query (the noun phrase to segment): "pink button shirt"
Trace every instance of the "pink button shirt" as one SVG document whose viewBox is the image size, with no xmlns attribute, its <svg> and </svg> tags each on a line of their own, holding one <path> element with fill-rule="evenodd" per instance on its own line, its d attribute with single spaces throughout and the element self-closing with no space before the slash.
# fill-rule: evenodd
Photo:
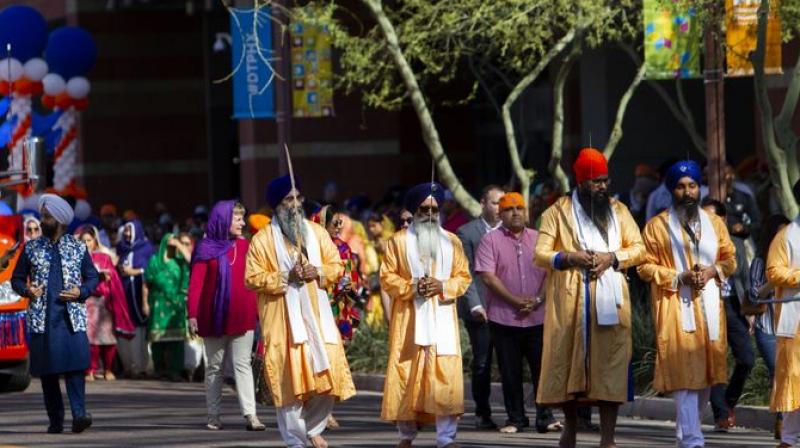
<svg viewBox="0 0 800 448">
<path fill-rule="evenodd" d="M 534 266 L 533 261 L 535 247 L 538 237 L 538 232 L 532 229 L 526 228 L 519 238 L 502 226 L 484 235 L 475 256 L 475 273 L 492 273 L 497 276 L 509 292 L 515 295 L 526 297 L 538 297 L 542 293 L 546 271 Z M 507 326 L 518 327 L 529 327 L 543 324 L 545 305 L 530 313 L 521 313 L 486 287 L 486 310 L 489 321 Z"/>
</svg>

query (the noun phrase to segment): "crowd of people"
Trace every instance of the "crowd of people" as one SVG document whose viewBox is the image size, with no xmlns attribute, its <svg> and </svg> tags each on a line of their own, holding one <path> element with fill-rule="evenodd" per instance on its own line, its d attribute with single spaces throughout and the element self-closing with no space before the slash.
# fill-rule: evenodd
<svg viewBox="0 0 800 448">
<path fill-rule="evenodd" d="M 388 328 L 389 357 L 380 417 L 397 425 L 401 447 L 411 447 L 421 424 L 435 423 L 438 447 L 455 447 L 458 422 L 464 411 L 462 354 L 459 318 L 467 330 L 473 355 L 471 372 L 476 428 L 514 434 L 530 426 L 523 389 L 526 364 L 535 392 L 537 432 L 561 431 L 561 447 L 575 447 L 577 430 L 591 426 L 591 405 L 599 408 L 601 447 L 614 447 L 618 405 L 632 399 L 632 301 L 651 301 L 656 351 L 654 390 L 675 398 L 677 444 L 682 447 L 705 446 L 699 420 L 710 400 L 719 432 L 735 426 L 735 409 L 754 362 L 751 334 L 774 379 L 771 400 L 781 447 L 793 446 L 800 434 L 800 397 L 797 335 L 800 303 L 792 301 L 800 288 L 800 217 L 790 220 L 768 209 L 764 220 L 753 187 L 737 180 L 733 167 L 726 167 L 723 201 L 708 198 L 702 167 L 688 160 L 667 161 L 661 168 L 637 166 L 634 187 L 623 197 L 612 197 L 607 163 L 600 151 L 582 149 L 573 167 L 577 188 L 564 195 L 549 181 L 537 185 L 528 208 L 522 194 L 496 184 L 485 187 L 480 195 L 481 215 L 472 219 L 458 206 L 452 194 L 437 183 L 424 183 L 407 190 L 393 188 L 375 205 L 362 195 L 339 202 L 335 183 L 327 185 L 319 202 L 307 198 L 287 175 L 269 182 L 265 199 L 269 208 L 250 214 L 233 199 L 197 209 L 187 222 L 177 225 L 163 205 L 157 205 L 157 219 L 145 226 L 131 210 L 119 217 L 115 205 L 104 205 L 95 219 L 90 206 L 49 194 L 39 197 L 37 206 L 23 211 L 26 243 L 11 280 L 16 293 L 31 298 L 28 323 L 32 373 L 41 378 L 51 433 L 63 432 L 64 414 L 58 375 L 64 376 L 72 412 L 72 431 L 81 432 L 93 423 L 84 405 L 85 381 L 114 380 L 117 357 L 125 377 L 187 380 L 204 359 L 208 429 L 221 430 L 220 402 L 225 376 L 234 382 L 247 430 L 265 430 L 256 413 L 257 388 L 262 382 L 276 411 L 279 431 L 288 447 L 328 446 L 321 433 L 334 424 L 333 405 L 356 394 L 345 352 L 362 325 Z M 492 361 L 497 358 L 507 419 L 498 429 L 489 406 Z M 727 364 L 729 347 L 736 364 L 729 378 Z M 251 368 L 253 355 L 263 360 L 263 368 Z M 565 421 L 557 421 L 552 410 L 562 408 Z M 800 202 L 800 182 L 793 191 Z"/>
</svg>

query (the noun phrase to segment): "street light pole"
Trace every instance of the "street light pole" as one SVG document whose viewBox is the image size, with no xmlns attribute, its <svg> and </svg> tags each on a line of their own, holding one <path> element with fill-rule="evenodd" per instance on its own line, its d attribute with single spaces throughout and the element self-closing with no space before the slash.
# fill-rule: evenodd
<svg viewBox="0 0 800 448">
<path fill-rule="evenodd" d="M 709 192 L 710 197 L 724 202 L 727 194 L 724 190 L 724 170 L 726 157 L 725 140 L 724 87 L 723 76 L 722 49 L 719 41 L 721 32 L 719 25 L 719 9 L 715 6 L 704 33 L 705 56 L 704 61 L 704 76 L 706 107 L 707 159 L 707 168 Z"/>
</svg>

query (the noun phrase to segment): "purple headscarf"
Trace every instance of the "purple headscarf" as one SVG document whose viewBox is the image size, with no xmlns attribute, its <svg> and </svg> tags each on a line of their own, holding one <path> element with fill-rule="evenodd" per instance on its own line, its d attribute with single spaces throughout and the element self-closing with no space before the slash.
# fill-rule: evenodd
<svg viewBox="0 0 800 448">
<path fill-rule="evenodd" d="M 124 265 L 130 254 L 133 254 L 130 266 L 135 269 L 142 269 L 146 267 L 150 258 L 156 250 L 146 237 L 142 223 L 138 220 L 134 220 L 124 225 L 132 227 L 132 239 L 129 243 L 122 235 L 117 246 L 117 252 L 121 265 Z"/>
<path fill-rule="evenodd" d="M 226 255 L 235 246 L 235 240 L 230 238 L 230 230 L 233 218 L 233 212 L 236 202 L 231 200 L 217 202 L 210 213 L 205 236 L 196 246 L 192 259 L 192 263 L 216 259 L 218 263 L 218 273 L 213 305 L 214 315 L 213 322 L 215 335 L 222 336 L 229 306 L 231 286 L 231 268 Z"/>
</svg>

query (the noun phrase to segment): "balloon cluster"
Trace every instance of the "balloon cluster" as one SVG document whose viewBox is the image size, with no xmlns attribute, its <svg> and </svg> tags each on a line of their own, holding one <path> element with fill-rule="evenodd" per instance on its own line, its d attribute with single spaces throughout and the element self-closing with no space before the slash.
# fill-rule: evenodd
<svg viewBox="0 0 800 448">
<path fill-rule="evenodd" d="M 42 95 L 42 104 L 50 109 L 57 108 L 64 110 L 72 106 L 83 111 L 88 105 L 87 97 L 90 91 L 90 83 L 85 76 L 95 64 L 97 51 L 94 41 L 90 34 L 82 28 L 69 26 L 58 28 L 48 35 L 46 22 L 39 12 L 27 6 L 11 6 L 0 12 L 0 85 L 0 95 Z"/>
</svg>

